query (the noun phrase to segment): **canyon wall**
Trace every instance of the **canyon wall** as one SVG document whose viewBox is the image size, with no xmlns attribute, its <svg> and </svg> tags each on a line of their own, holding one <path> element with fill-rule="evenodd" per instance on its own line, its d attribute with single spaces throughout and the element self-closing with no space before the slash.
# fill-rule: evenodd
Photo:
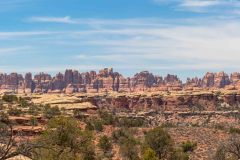
<svg viewBox="0 0 240 160">
<path fill-rule="evenodd" d="M 225 88 L 229 90 L 236 90 L 240 88 L 240 73 L 234 72 L 230 76 L 223 72 L 215 73 L 206 73 L 203 78 L 194 77 L 196 78 L 188 78 L 185 84 L 175 75 L 171 75 L 169 74 L 164 77 L 158 76 L 146 71 L 141 72 L 136 74 L 132 77 L 125 77 L 118 72 L 114 72 L 112 68 L 106 68 L 98 72 L 94 71 L 81 73 L 75 70 L 67 69 L 64 74 L 60 73 L 53 77 L 49 74 L 45 73 L 40 73 L 33 76 L 31 73 L 26 73 L 25 76 L 17 73 L 5 74 L 4 73 L 0 74 L 0 92 L 3 93 L 65 93 L 69 94 L 77 92 L 89 93 L 106 92 L 114 91 L 119 92 L 128 92 L 151 91 L 171 91 L 192 90 L 196 90 L 216 88 Z"/>
</svg>

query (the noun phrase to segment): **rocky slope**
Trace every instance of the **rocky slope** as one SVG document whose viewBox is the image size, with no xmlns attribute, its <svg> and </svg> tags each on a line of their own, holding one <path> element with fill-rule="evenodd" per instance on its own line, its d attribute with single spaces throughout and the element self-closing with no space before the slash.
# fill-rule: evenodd
<svg viewBox="0 0 240 160">
<path fill-rule="evenodd" d="M 0 92 L 5 93 L 5 92 L 16 93 L 64 93 L 71 94 L 77 92 L 85 93 L 112 92 L 110 91 L 122 92 L 159 91 L 201 90 L 202 89 L 225 88 L 229 90 L 236 90 L 240 88 L 240 73 L 232 73 L 229 77 L 225 72 L 215 73 L 208 73 L 202 78 L 194 77 L 196 78 L 188 78 L 185 84 L 175 75 L 169 75 L 169 74 L 165 77 L 157 76 L 147 71 L 144 71 L 136 74 L 132 77 L 125 77 L 118 72 L 114 72 L 112 68 L 106 68 L 98 72 L 92 71 L 83 73 L 79 73 L 78 71 L 70 69 L 66 70 L 64 74 L 60 73 L 53 77 L 51 75 L 44 73 L 40 73 L 34 76 L 30 73 L 28 73 L 24 76 L 20 74 L 16 73 L 6 74 L 0 74 Z"/>
</svg>

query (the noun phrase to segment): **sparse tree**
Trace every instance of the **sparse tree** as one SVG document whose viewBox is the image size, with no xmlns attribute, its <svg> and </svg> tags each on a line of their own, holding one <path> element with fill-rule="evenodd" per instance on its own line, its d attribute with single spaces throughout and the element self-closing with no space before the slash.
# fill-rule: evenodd
<svg viewBox="0 0 240 160">
<path fill-rule="evenodd" d="M 139 152 L 137 146 L 137 142 L 133 136 L 125 138 L 123 138 L 121 139 L 120 148 L 120 152 L 123 157 L 128 160 L 138 160 L 140 159 L 138 155 Z"/>
<path fill-rule="evenodd" d="M 61 117 L 56 117 L 51 119 L 47 125 L 46 131 L 44 133 L 40 138 L 37 143 L 41 143 L 44 147 L 39 150 L 35 150 L 39 155 L 34 158 L 43 159 L 49 159 L 49 158 L 61 160 L 62 159 L 77 159 L 90 160 L 95 159 L 94 146 L 93 148 L 91 132 L 87 131 L 81 131 L 78 121 L 73 118 L 66 117 L 60 116 Z"/>
<path fill-rule="evenodd" d="M 58 106 L 51 107 L 50 105 L 45 105 L 44 107 L 44 111 L 43 112 L 45 117 L 49 119 L 53 118 L 53 117 L 61 115 L 61 112 Z"/>
<path fill-rule="evenodd" d="M 116 131 L 115 130 L 112 134 L 113 141 L 119 145 L 120 147 L 120 152 L 123 158 L 129 160 L 138 160 L 139 158 L 139 150 L 138 145 L 139 145 L 138 141 L 134 138 L 133 133 L 133 131 L 129 129 L 125 128 L 126 129 L 120 129 Z"/>
<path fill-rule="evenodd" d="M 219 146 L 219 148 L 217 150 L 215 157 L 216 160 L 225 160 L 226 158 L 230 158 L 232 160 L 239 160 L 240 158 L 240 136 L 237 134 L 233 134 L 235 135 L 232 135 L 226 143 Z"/>
<path fill-rule="evenodd" d="M 163 128 L 159 127 L 158 127 L 149 131 L 145 136 L 145 147 L 152 148 L 150 149 L 154 150 L 157 155 L 158 159 L 167 158 L 172 151 L 173 144 L 172 140 L 170 136 Z"/>
<path fill-rule="evenodd" d="M 38 148 L 39 146 L 36 144 L 31 143 L 28 139 L 24 138 L 21 135 L 21 133 L 15 133 L 13 132 L 13 128 L 11 124 L 8 124 L 0 122 L 0 160 L 5 160 L 16 156 L 21 154 L 26 156 L 31 157 L 32 154 L 34 154 L 33 151 L 34 148 Z"/>
<path fill-rule="evenodd" d="M 100 149 L 105 153 L 103 154 L 106 154 L 111 151 L 112 147 L 111 140 L 105 135 L 101 137 L 100 137 L 98 145 Z"/>
</svg>

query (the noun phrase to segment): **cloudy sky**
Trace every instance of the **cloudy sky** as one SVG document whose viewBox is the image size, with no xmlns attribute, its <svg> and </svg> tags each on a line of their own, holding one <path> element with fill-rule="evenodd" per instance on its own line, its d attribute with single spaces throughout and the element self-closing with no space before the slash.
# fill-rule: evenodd
<svg viewBox="0 0 240 160">
<path fill-rule="evenodd" d="M 240 0 L 0 0 L 0 72 L 25 72 L 30 71 L 35 73 L 42 71 L 54 74 L 59 71 L 63 71 L 67 68 L 72 68 L 80 71 L 95 70 L 106 67 L 111 67 L 127 76 L 131 76 L 135 73 L 144 70 L 148 70 L 156 74 L 163 75 L 168 73 L 177 74 L 182 78 L 197 76 L 202 76 L 206 71 L 215 72 L 224 70 L 228 73 L 235 71 L 240 71 Z"/>
</svg>

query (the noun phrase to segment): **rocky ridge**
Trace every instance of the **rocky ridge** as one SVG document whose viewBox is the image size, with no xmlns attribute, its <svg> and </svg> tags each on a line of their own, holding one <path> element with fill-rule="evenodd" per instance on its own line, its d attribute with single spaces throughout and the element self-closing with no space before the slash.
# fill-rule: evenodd
<svg viewBox="0 0 240 160">
<path fill-rule="evenodd" d="M 175 75 L 171 75 L 169 74 L 165 77 L 158 76 L 151 73 L 147 71 L 143 71 L 134 75 L 133 77 L 125 77 L 118 72 L 114 72 L 112 68 L 106 68 L 98 72 L 94 71 L 81 73 L 75 70 L 67 69 L 63 75 L 63 73 L 59 73 L 52 77 L 50 74 L 44 73 L 40 73 L 33 76 L 31 73 L 26 73 L 24 77 L 22 74 L 14 73 L 7 74 L 3 73 L 0 74 L 0 92 L 3 93 L 65 93 L 69 94 L 76 93 L 95 93 L 104 92 L 104 93 L 113 91 L 117 92 L 121 92 L 160 91 L 177 91 L 186 90 L 190 91 L 212 89 L 220 88 L 224 88 L 228 90 L 238 90 L 240 87 L 240 73 L 234 72 L 230 76 L 223 72 L 215 73 L 208 73 L 202 78 L 194 77 L 196 78 L 188 78 L 185 84 Z"/>
</svg>

